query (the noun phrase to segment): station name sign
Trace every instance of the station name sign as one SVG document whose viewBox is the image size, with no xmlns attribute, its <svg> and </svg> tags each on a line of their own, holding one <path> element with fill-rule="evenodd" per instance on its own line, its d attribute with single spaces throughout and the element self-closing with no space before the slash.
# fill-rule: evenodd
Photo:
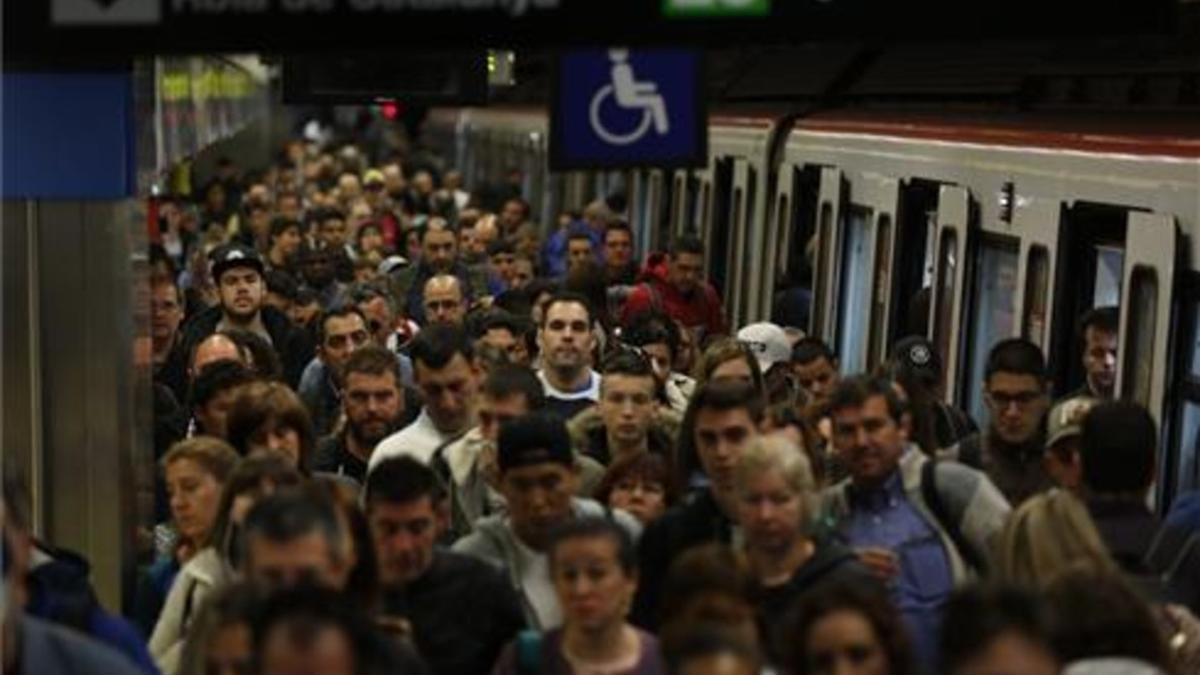
<svg viewBox="0 0 1200 675">
<path fill-rule="evenodd" d="M 965 39 L 982 36 L 1005 37 L 1063 36 L 1172 30 L 1172 0 L 1147 0 L 1137 3 L 1098 3 L 1082 0 L 1010 0 L 1004 3 L 973 3 L 960 0 L 908 0 L 902 3 L 879 0 L 50 0 L 46 2 L 15 0 L 3 3 L 5 57 L 69 52 L 126 55 L 229 52 L 323 52 L 330 49 L 439 48 L 597 47 L 617 43 L 639 46 L 712 47 L 844 38 Z"/>
<path fill-rule="evenodd" d="M 171 13 L 178 15 L 227 14 L 266 14 L 276 12 L 322 14 L 345 10 L 360 13 L 451 13 L 498 12 L 514 18 L 522 17 L 531 13 L 559 10 L 564 0 L 170 0 Z"/>
</svg>

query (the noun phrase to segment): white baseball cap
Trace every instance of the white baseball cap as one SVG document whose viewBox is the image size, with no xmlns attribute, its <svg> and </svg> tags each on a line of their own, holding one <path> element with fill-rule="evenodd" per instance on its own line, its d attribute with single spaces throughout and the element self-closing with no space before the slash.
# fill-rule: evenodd
<svg viewBox="0 0 1200 675">
<path fill-rule="evenodd" d="M 773 323 L 767 322 L 761 322 L 748 325 L 740 329 L 737 334 L 737 339 L 749 347 L 760 367 L 761 371 L 765 373 L 773 366 L 778 363 L 791 361 L 791 342 L 783 328 Z"/>
</svg>

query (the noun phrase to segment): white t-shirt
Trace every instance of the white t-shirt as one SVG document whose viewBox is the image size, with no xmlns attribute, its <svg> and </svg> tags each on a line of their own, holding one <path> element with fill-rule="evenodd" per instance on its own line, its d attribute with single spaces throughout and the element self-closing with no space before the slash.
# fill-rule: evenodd
<svg viewBox="0 0 1200 675">
<path fill-rule="evenodd" d="M 548 556 L 528 548 L 519 538 L 514 536 L 517 560 L 521 574 L 521 583 L 523 594 L 536 613 L 540 630 L 546 631 L 559 627 L 562 623 L 562 613 L 549 571 Z"/>
<path fill-rule="evenodd" d="M 537 374 L 543 386 L 545 395 L 550 398 L 561 400 L 589 400 L 595 402 L 600 401 L 600 390 L 601 374 L 593 370 L 589 370 L 589 384 L 582 390 L 571 392 L 565 392 L 554 387 L 545 376 L 543 371 L 539 370 Z"/>
<path fill-rule="evenodd" d="M 424 406 L 417 419 L 408 426 L 386 438 L 377 445 L 371 456 L 368 466 L 368 472 L 382 461 L 391 457 L 410 456 L 415 458 L 423 463 L 428 464 L 437 448 L 452 438 L 455 434 L 444 434 L 437 429 Z"/>
</svg>

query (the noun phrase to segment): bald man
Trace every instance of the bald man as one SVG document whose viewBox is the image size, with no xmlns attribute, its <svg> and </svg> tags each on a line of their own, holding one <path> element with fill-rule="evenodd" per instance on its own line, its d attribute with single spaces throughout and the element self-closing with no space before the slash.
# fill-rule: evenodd
<svg viewBox="0 0 1200 675">
<path fill-rule="evenodd" d="M 449 274 L 439 274 L 432 277 L 426 282 L 423 293 L 423 304 L 425 316 L 428 323 L 445 323 L 457 326 L 462 325 L 466 311 L 466 305 L 461 282 L 456 276 Z"/>
<path fill-rule="evenodd" d="M 487 214 L 480 217 L 476 222 L 474 227 L 476 243 L 486 251 L 490 244 L 498 239 L 500 234 L 496 218 L 494 214 Z"/>
<path fill-rule="evenodd" d="M 236 342 L 228 336 L 220 332 L 210 335 L 197 344 L 192 356 L 189 372 L 189 379 L 194 379 L 196 374 L 200 372 L 206 365 L 223 360 L 237 361 L 245 365 L 247 360 Z"/>
</svg>

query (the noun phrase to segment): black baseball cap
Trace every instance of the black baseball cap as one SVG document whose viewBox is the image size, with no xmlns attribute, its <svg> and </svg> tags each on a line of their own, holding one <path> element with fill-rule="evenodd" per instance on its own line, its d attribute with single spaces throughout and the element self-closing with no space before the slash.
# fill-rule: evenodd
<svg viewBox="0 0 1200 675">
<path fill-rule="evenodd" d="M 558 463 L 570 467 L 574 465 L 574 455 L 569 434 L 565 423 L 559 416 L 548 412 L 534 412 L 506 423 L 501 428 L 497 443 L 499 468 L 502 474 L 511 469 L 546 463 Z"/>
<path fill-rule="evenodd" d="M 221 275 L 226 271 L 239 267 L 246 267 L 254 269 L 261 275 L 265 272 L 262 260 L 257 251 L 250 247 L 237 243 L 230 243 L 217 248 L 211 255 L 211 274 L 214 282 L 219 282 Z"/>
<path fill-rule="evenodd" d="M 898 370 L 909 373 L 925 381 L 932 383 L 938 382 L 942 375 L 943 365 L 941 357 L 932 342 L 922 336 L 914 335 L 899 340 L 893 349 L 892 358 Z"/>
</svg>

